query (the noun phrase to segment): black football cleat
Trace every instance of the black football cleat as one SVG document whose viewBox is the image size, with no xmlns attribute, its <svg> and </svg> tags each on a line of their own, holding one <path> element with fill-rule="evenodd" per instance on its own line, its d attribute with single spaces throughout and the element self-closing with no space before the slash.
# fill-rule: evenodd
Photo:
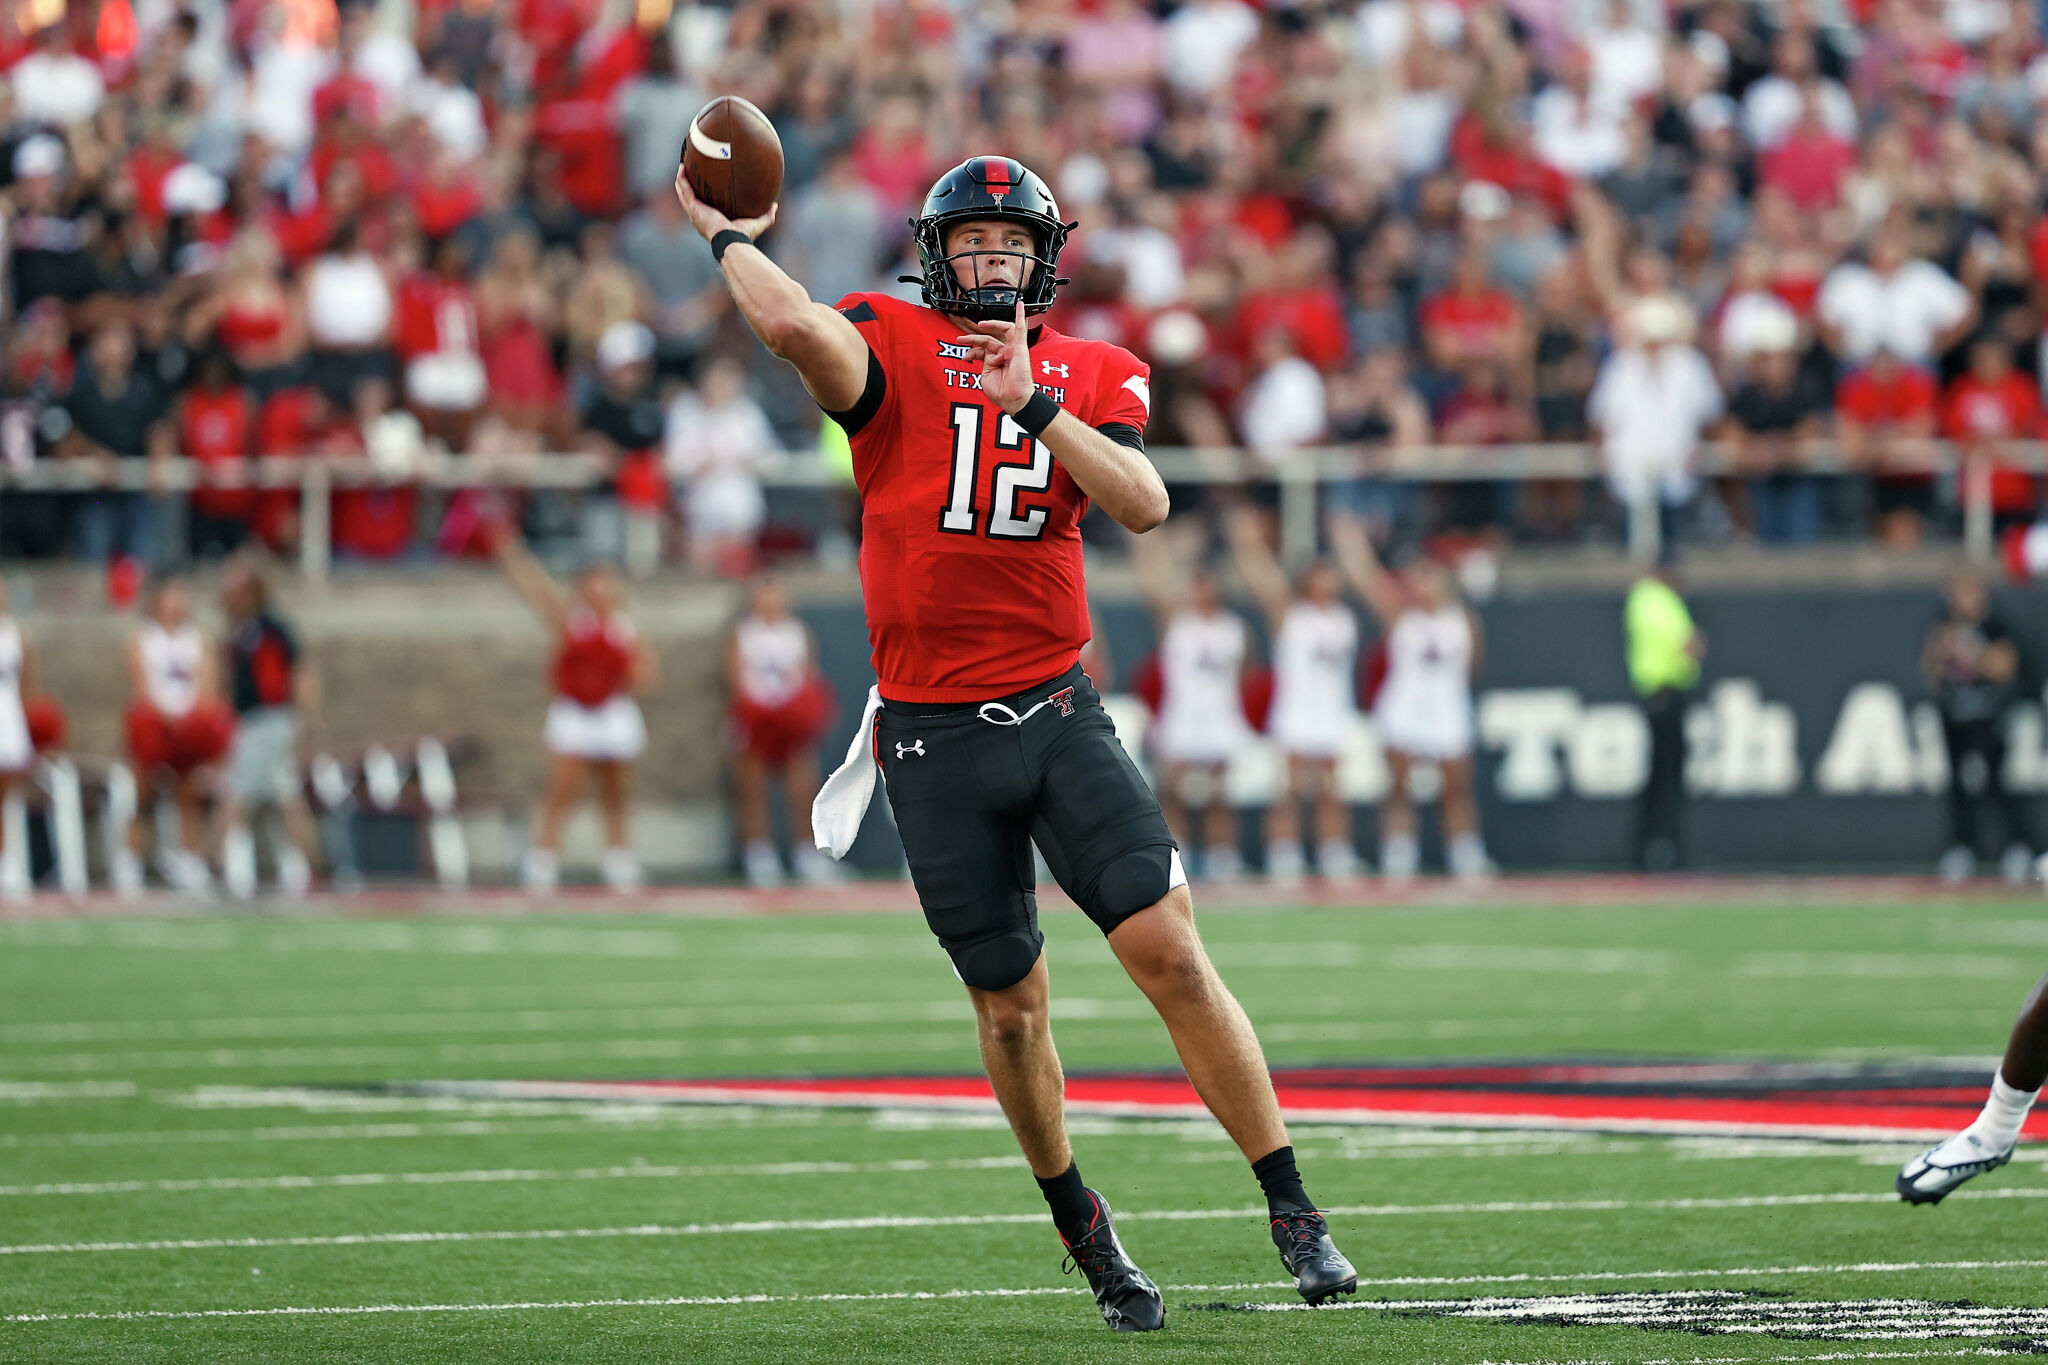
<svg viewBox="0 0 2048 1365">
<path fill-rule="evenodd" d="M 1078 1266 L 1087 1280 L 1106 1323 L 1117 1332 L 1138 1332 L 1158 1330 L 1164 1326 L 1163 1303 L 1159 1289 L 1130 1259 L 1116 1233 L 1110 1207 L 1098 1192 L 1087 1191 L 1096 1208 L 1094 1219 L 1084 1237 L 1069 1243 L 1062 1234 L 1070 1262 L 1062 1267 L 1067 1274 Z"/>
<path fill-rule="evenodd" d="M 1273 1216 L 1271 1232 L 1282 1262 L 1306 1303 L 1316 1306 L 1339 1294 L 1355 1294 L 1358 1272 L 1333 1243 L 1322 1215 L 1312 1209 Z"/>
</svg>

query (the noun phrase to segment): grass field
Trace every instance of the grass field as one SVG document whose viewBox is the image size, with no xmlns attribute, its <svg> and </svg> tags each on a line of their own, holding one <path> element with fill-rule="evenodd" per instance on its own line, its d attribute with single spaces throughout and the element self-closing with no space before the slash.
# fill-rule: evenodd
<svg viewBox="0 0 2048 1365">
<path fill-rule="evenodd" d="M 1169 1330 L 1147 1338 L 1112 1337 L 1061 1262 L 1042 1204 L 1000 1123 L 968 1114 L 527 1102 L 381 1093 L 364 1087 L 401 1080 L 970 1071 L 977 1065 L 966 1003 L 918 917 L 899 915 L 730 918 L 573 917 L 376 920 L 245 916 L 0 923 L 0 1360 L 13 1361 L 1734 1361 L 1908 1359 L 2007 1353 L 2002 1340 L 2048 1338 L 2027 1316 L 1871 1308 L 1851 1341 L 1756 1333 L 1759 1299 L 1732 1300 L 1732 1334 L 1430 1315 L 1421 1300 L 1753 1290 L 1805 1301 L 1940 1300 L 2019 1308 L 2048 1305 L 2043 1165 L 2023 1159 L 1932 1211 L 1889 1200 L 1891 1173 L 1910 1145 L 1328 1127 L 1296 1131 L 1305 1174 L 1362 1275 L 1359 1297 L 1406 1308 L 1213 1313 L 1198 1306 L 1289 1303 L 1243 1162 L 1213 1125 L 1157 1120 L 1077 1122 L 1081 1170 L 1125 1211 L 1125 1242 L 1166 1291 Z M 1211 948 L 1279 1062 L 1470 1057 L 1984 1058 L 1985 1075 L 2022 994 L 2048 958 L 2048 916 L 2037 901 L 1949 899 L 1914 904 L 1216 911 L 1203 917 Z M 1084 919 L 1049 914 L 1057 1036 L 1069 1071 L 1170 1065 L 1168 1040 Z M 1463 1309 L 1564 1318 L 1619 1310 L 1568 1302 Z M 1655 1315 L 1701 1299 L 1644 1301 Z"/>
</svg>

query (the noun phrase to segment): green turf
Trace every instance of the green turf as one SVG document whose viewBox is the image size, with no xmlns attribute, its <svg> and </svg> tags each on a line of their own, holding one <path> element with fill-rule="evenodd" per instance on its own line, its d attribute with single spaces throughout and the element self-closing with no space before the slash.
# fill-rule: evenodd
<svg viewBox="0 0 2048 1365">
<path fill-rule="evenodd" d="M 491 1103 L 326 1090 L 394 1079 L 966 1071 L 977 1065 L 966 1005 L 941 956 L 913 915 L 738 919 L 564 918 L 367 921 L 237 916 L 0 924 L 0 1317 L 383 1305 L 492 1305 L 771 1294 L 778 1302 L 366 1314 L 0 1321 L 0 1361 L 1271 1360 L 1596 1361 L 1908 1358 L 1982 1343 L 1836 1342 L 1415 1318 L 1378 1312 L 1194 1313 L 1192 1304 L 1286 1300 L 1248 1171 L 1212 1124 L 1077 1122 L 1082 1170 L 1128 1212 L 1124 1240 L 1167 1290 L 1169 1331 L 1147 1339 L 1112 1338 L 1059 1271 L 1058 1247 L 1005 1129 L 980 1119 L 861 1113 Z M 1279 1063 L 1443 1056 L 1989 1057 L 2048 951 L 2048 918 L 2032 900 L 1897 905 L 1217 912 L 1203 917 L 1212 950 Z M 1333 1220 L 1375 1298 L 1698 1288 L 1762 1289 L 1821 1299 L 1900 1297 L 2042 1304 L 2041 1201 L 1960 1196 L 1933 1211 L 1884 1202 L 1672 1209 L 1657 1200 L 1886 1191 L 1902 1147 L 1330 1128 L 1296 1133 L 1311 1188 L 1325 1205 L 1363 1210 Z M 1069 1069 L 1169 1065 L 1168 1040 L 1090 927 L 1073 913 L 1048 916 L 1057 1036 Z M 675 1232 L 681 1226 L 877 1216 L 1022 1215 L 964 1227 Z M 335 1237 L 647 1229 L 655 1234 L 334 1243 Z M 2025 1159 L 1982 1183 L 1984 1191 L 2048 1191 L 2041 1166 Z M 48 1244 L 219 1240 L 266 1245 L 37 1251 Z M 812 1297 L 997 1289 L 1063 1292 L 927 1300 Z M 2033 1266 L 1828 1270 L 1827 1266 L 2012 1260 Z M 1558 1277 L 1504 1286 L 1385 1283 L 1508 1274 Z M 1754 1272 L 1597 1281 L 1602 1272 Z M 1539 1201 L 1620 1206 L 1508 1210 L 1475 1206 Z"/>
</svg>

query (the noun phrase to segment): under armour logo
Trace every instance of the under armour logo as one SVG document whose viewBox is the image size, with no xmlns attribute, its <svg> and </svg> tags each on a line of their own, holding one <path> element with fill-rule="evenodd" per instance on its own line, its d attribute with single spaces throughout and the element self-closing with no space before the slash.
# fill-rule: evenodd
<svg viewBox="0 0 2048 1365">
<path fill-rule="evenodd" d="M 1050 695 L 1046 700 L 1058 707 L 1061 716 L 1071 716 L 1075 713 L 1074 700 L 1074 688 L 1069 687 Z"/>
<path fill-rule="evenodd" d="M 1063 379 L 1069 377 L 1069 365 L 1065 363 L 1058 363 L 1047 360 L 1041 360 L 1042 372 L 1048 376 L 1056 375 Z"/>
<path fill-rule="evenodd" d="M 937 344 L 939 358 L 961 360 L 972 359 L 976 354 L 973 347 L 939 340 Z"/>
<path fill-rule="evenodd" d="M 896 753 L 899 760 L 911 756 L 924 756 L 925 751 L 922 739 L 907 744 L 900 742 L 895 744 Z"/>
</svg>

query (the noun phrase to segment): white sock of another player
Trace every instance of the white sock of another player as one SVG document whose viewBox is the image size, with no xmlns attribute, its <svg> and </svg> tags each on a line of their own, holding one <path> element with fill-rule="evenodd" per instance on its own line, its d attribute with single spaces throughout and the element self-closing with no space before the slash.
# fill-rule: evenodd
<svg viewBox="0 0 2048 1365">
<path fill-rule="evenodd" d="M 1380 864 L 1382 873 L 1388 880 L 1413 880 L 1419 869 L 1419 845 L 1413 833 L 1393 833 L 1383 837 L 1381 843 Z"/>
<path fill-rule="evenodd" d="M 2006 1082 L 2001 1072 L 1995 1074 L 1988 1100 L 1983 1110 L 1967 1131 L 1974 1134 L 1993 1151 L 2000 1150 L 2016 1141 L 2039 1091 L 2020 1091 Z"/>
<path fill-rule="evenodd" d="M 1491 871 L 1491 864 L 1480 836 L 1475 833 L 1465 833 L 1454 837 L 1450 842 L 1447 852 L 1448 860 L 1452 872 L 1461 877 L 1482 877 Z"/>
<path fill-rule="evenodd" d="M 310 889 L 312 881 L 312 868 L 304 854 L 293 844 L 285 842 L 278 849 L 277 856 L 279 887 L 286 895 L 295 897 L 304 894 Z"/>
<path fill-rule="evenodd" d="M 1272 879 L 1287 881 L 1299 880 L 1303 876 L 1305 868 L 1305 851 L 1300 841 L 1295 839 L 1271 841 L 1266 852 L 1266 871 Z"/>
<path fill-rule="evenodd" d="M 228 830 L 223 843 L 222 858 L 223 877 L 230 895 L 238 899 L 249 899 L 257 891 L 257 854 L 254 835 L 246 825 L 237 825 Z"/>
</svg>

